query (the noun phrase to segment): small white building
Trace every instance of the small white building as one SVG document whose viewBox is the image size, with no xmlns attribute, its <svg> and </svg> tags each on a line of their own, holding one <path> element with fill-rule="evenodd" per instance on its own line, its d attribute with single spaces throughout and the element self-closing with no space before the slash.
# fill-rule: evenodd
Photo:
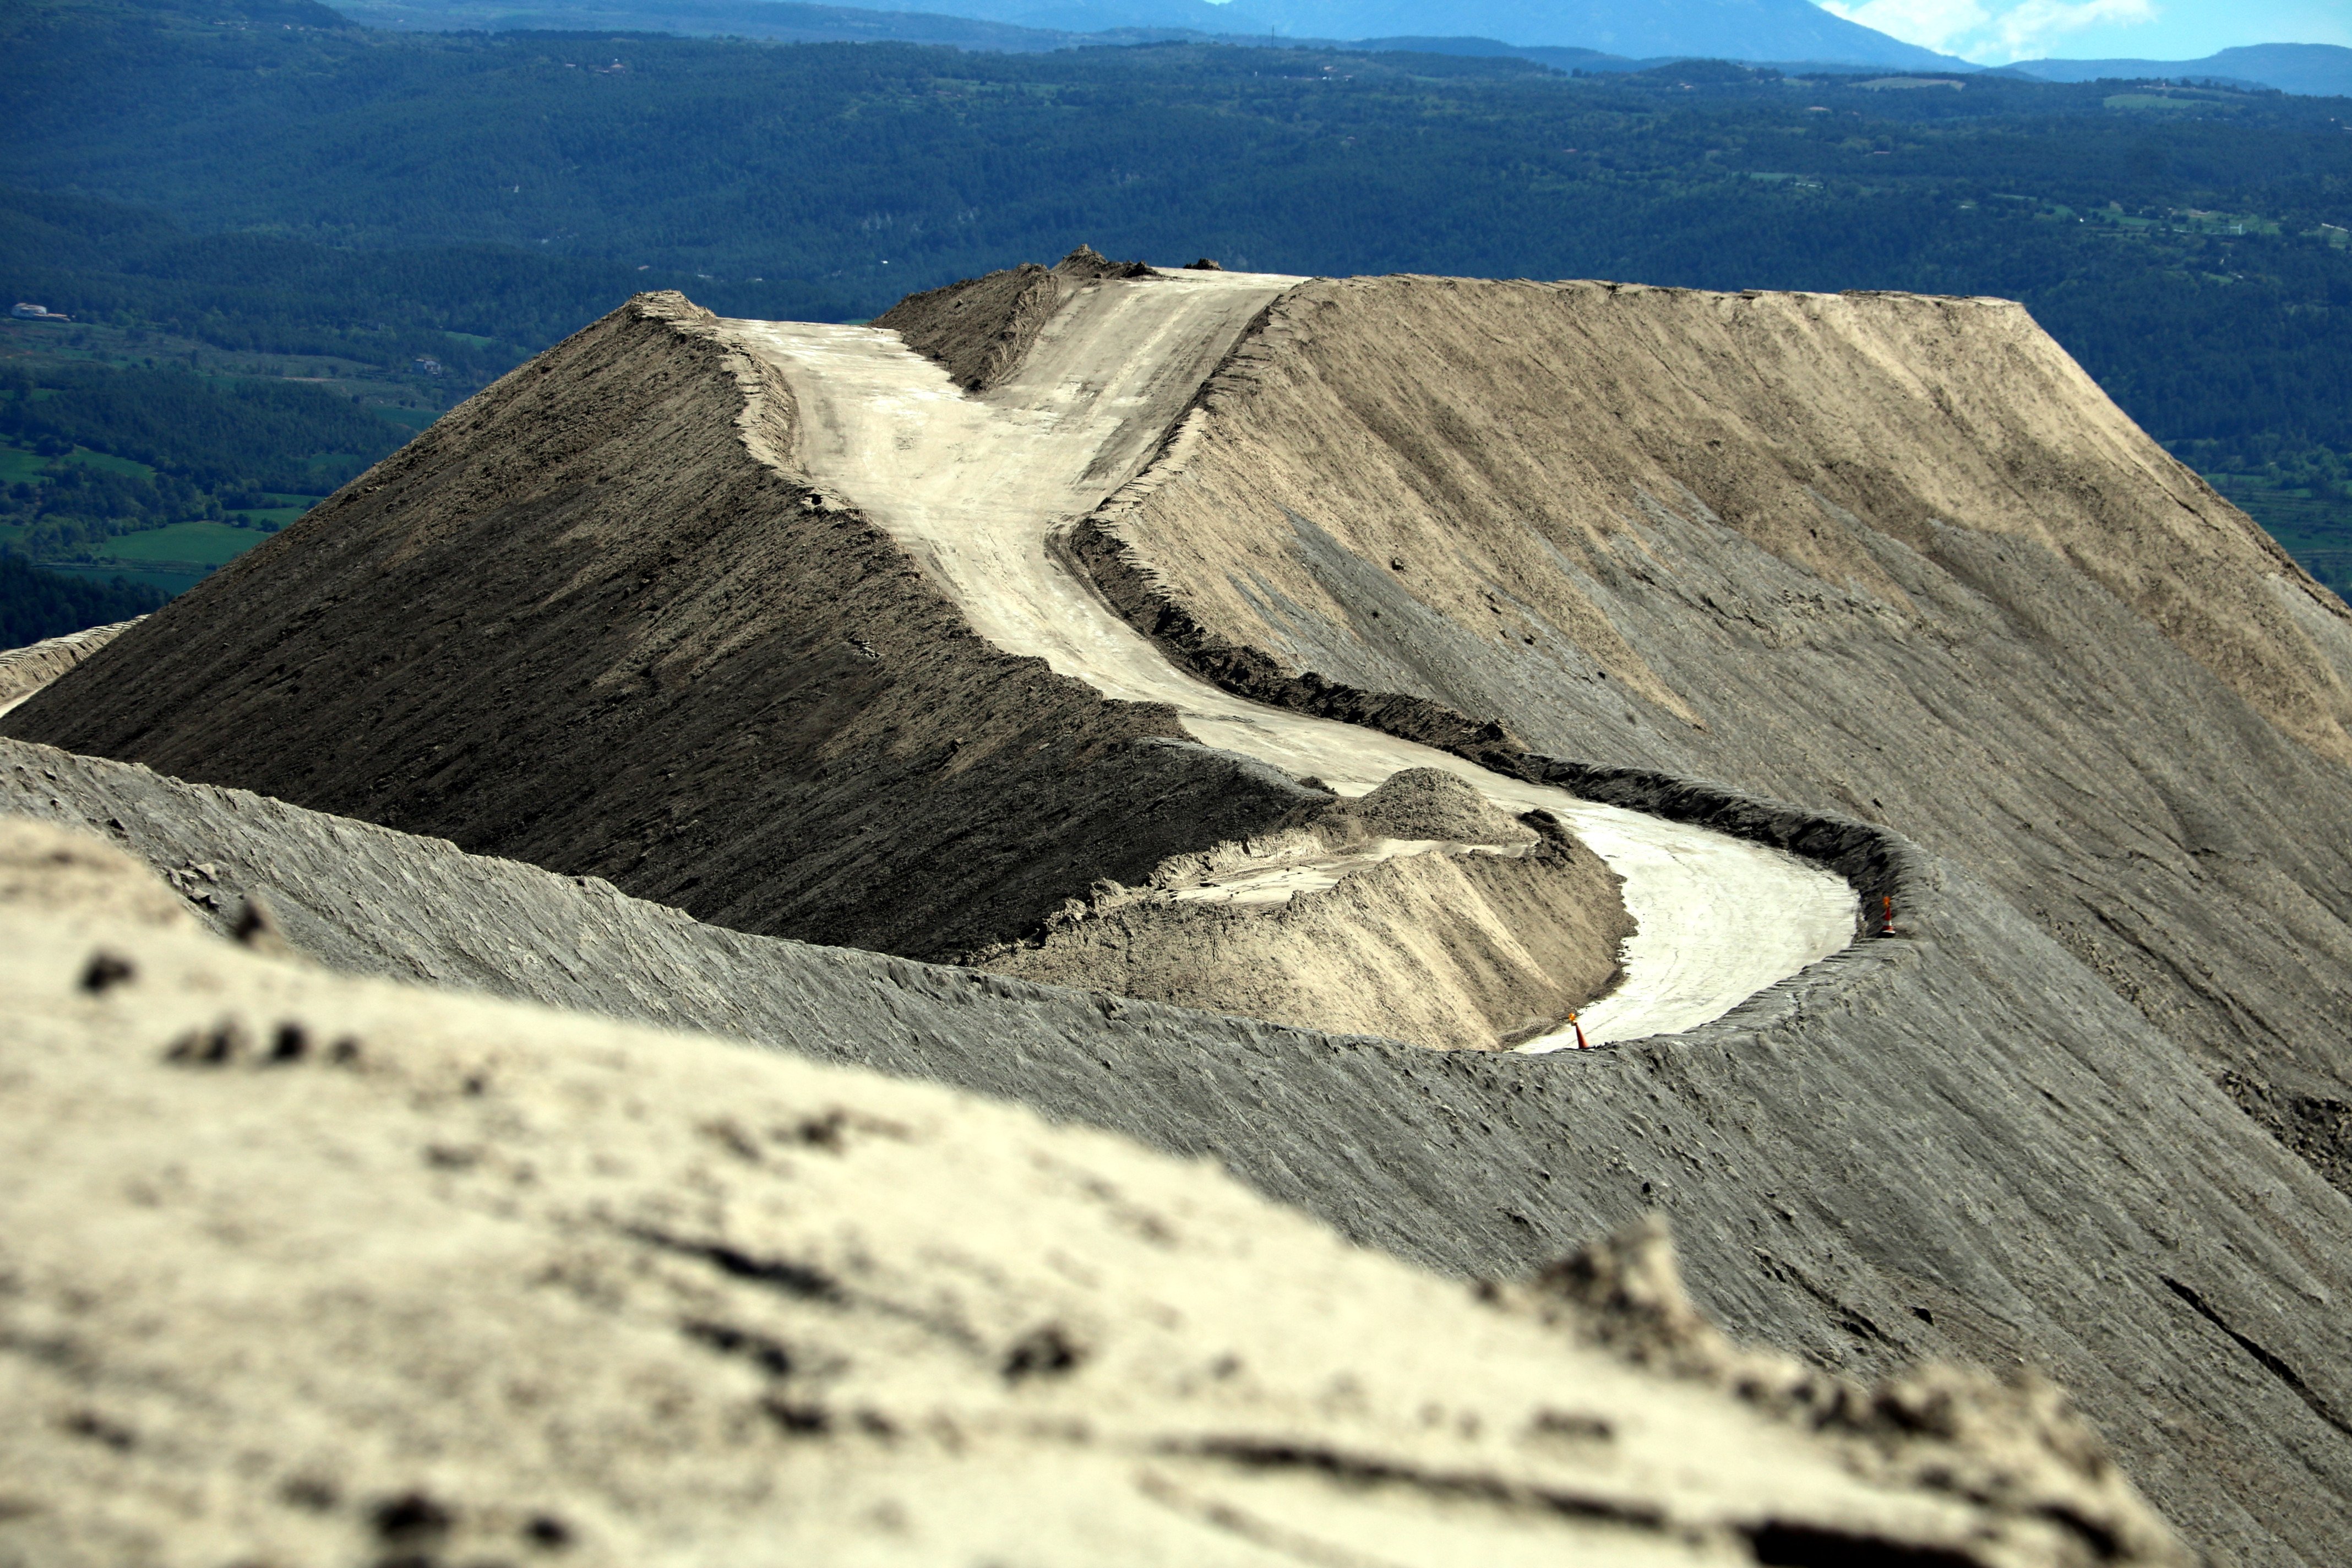
<svg viewBox="0 0 2352 1568">
<path fill-rule="evenodd" d="M 53 311 L 42 305 L 20 301 L 14 305 L 11 312 L 12 318 L 28 320 L 70 321 L 71 317 L 68 313 Z"/>
</svg>

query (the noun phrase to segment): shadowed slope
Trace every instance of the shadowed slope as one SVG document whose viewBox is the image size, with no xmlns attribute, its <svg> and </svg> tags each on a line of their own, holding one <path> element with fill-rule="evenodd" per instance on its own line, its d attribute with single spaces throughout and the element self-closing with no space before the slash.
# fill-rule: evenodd
<svg viewBox="0 0 2352 1568">
<path fill-rule="evenodd" d="M 221 573 L 9 716 L 7 731 L 415 831 L 614 883 L 739 928 L 922 954 L 948 954 L 1021 934 L 1101 876 L 1140 881 L 1160 859 L 1278 825 L 1319 798 L 1270 770 L 1191 746 L 1164 710 L 1114 701 L 982 643 L 888 538 L 793 475 L 791 397 L 772 374 L 724 346 L 680 296 L 644 296 L 505 379 L 277 539 Z"/>
</svg>

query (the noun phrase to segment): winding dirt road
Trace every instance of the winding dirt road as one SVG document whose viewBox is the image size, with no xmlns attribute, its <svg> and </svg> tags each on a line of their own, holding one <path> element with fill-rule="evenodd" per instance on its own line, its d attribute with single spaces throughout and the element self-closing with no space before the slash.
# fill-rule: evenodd
<svg viewBox="0 0 2352 1568">
<path fill-rule="evenodd" d="M 1202 383 L 1261 309 L 1302 279 L 1269 275 L 1180 271 L 1087 284 L 1049 321 L 1016 376 L 982 396 L 968 396 L 891 331 L 737 320 L 721 324 L 730 339 L 782 371 L 801 405 L 801 460 L 813 477 L 857 506 L 921 559 L 985 637 L 1118 699 L 1171 704 L 1192 737 L 1360 795 L 1402 768 L 1439 767 L 1465 778 L 1508 812 L 1544 808 L 1561 819 L 1624 879 L 1623 898 L 1640 930 L 1625 945 L 1623 984 L 1583 1013 L 1584 1034 L 1594 1044 L 1692 1029 L 1850 942 L 1855 931 L 1856 897 L 1843 879 L 1781 851 L 1492 773 L 1452 755 L 1369 730 L 1244 701 L 1184 674 L 1052 555 L 1047 542 L 1138 476 Z M 1574 1036 L 1551 1034 L 1517 1047 L 1536 1053 L 1574 1045 Z"/>
</svg>

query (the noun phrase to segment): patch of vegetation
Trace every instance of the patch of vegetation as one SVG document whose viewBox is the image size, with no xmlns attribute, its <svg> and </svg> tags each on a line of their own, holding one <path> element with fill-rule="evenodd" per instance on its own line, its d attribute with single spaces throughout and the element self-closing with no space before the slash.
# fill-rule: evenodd
<svg viewBox="0 0 2352 1568">
<path fill-rule="evenodd" d="M 2223 494 L 2263 526 L 2314 577 L 2344 598 L 2352 599 L 2352 462 L 2333 452 L 2290 451 L 2249 472 L 2209 472 L 2207 478 Z"/>
<path fill-rule="evenodd" d="M 105 552 L 106 562 L 140 564 L 151 570 L 175 568 L 200 570 L 226 563 L 260 542 L 272 530 L 259 530 L 222 521 L 196 521 L 123 535 L 110 541 Z"/>
<path fill-rule="evenodd" d="M 41 451 L 79 447 L 111 457 L 85 459 L 85 464 L 129 479 L 178 478 L 203 490 L 262 488 L 319 493 L 319 479 L 330 490 L 399 445 L 399 434 L 344 396 L 284 380 L 210 380 L 176 366 L 121 369 L 59 365 L 34 373 L 17 368 L 0 404 L 0 437 Z M 38 402 L 22 395 L 37 385 L 51 395 Z"/>
<path fill-rule="evenodd" d="M 101 581 L 79 580 L 38 569 L 23 561 L 0 555 L 0 647 L 14 647 L 99 625 L 106 625 L 149 613 L 165 602 L 166 595 L 153 588 L 120 580 Z"/>
<path fill-rule="evenodd" d="M 119 369 L 64 363 L 32 372 L 18 363 L 0 374 L 0 544 L 12 553 L 54 563 L 170 560 L 195 571 L 228 559 L 296 515 L 310 497 L 326 493 L 398 445 L 402 429 L 334 394 L 288 382 L 206 379 L 177 367 Z"/>
<path fill-rule="evenodd" d="M 2124 93 L 2108 96 L 2103 100 L 2104 106 L 2111 110 L 2134 110 L 2168 111 L 2196 110 L 2208 105 L 2199 100 L 2179 95 L 2145 93 Z"/>
</svg>

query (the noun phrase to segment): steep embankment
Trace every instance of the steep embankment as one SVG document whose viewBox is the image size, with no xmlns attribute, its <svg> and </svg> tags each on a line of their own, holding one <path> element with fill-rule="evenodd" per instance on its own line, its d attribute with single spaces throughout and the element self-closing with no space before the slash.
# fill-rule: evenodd
<svg viewBox="0 0 2352 1568">
<path fill-rule="evenodd" d="M 1886 1558 L 2009 1568 L 2188 1561 L 2053 1391 L 1935 1368 L 1867 1392 L 1727 1345 L 1690 1310 L 1654 1231 L 1595 1247 L 1537 1281 L 1480 1296 L 1346 1244 L 1208 1168 L 954 1093 L 610 1022 L 335 976 L 204 934 L 165 889 L 104 844 L 11 816 L 0 833 L 0 1109 L 13 1132 L 0 1154 L 0 1556 L 55 1567 L 264 1562 L 690 1563 L 737 1561 L 1277 1563 L 1454 1560 L 1723 1564 Z"/>
<path fill-rule="evenodd" d="M 983 643 L 889 538 L 794 475 L 792 398 L 772 374 L 718 339 L 707 315 L 677 296 L 644 296 L 488 390 L 300 522 L 142 624 L 5 720 L 6 731 L 425 833 L 614 883 L 741 929 L 940 956 L 1021 935 L 1101 877 L 1140 883 L 1162 858 L 1281 826 L 1324 798 L 1272 772 L 1188 744 L 1168 713 L 1114 701 Z"/>
</svg>

